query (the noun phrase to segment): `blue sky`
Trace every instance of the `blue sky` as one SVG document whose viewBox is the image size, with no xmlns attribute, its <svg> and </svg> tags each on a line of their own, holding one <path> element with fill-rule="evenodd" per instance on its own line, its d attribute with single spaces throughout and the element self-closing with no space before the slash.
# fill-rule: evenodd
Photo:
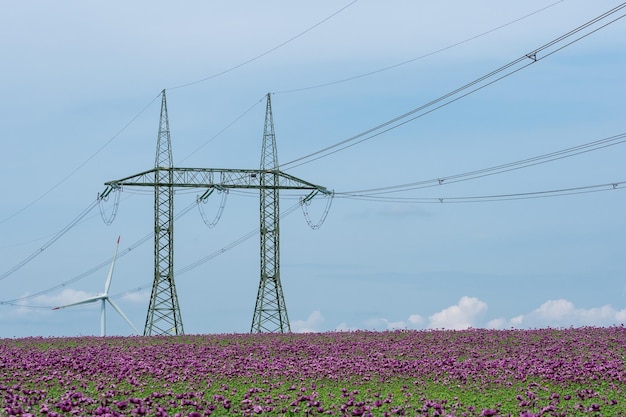
<svg viewBox="0 0 626 417">
<path fill-rule="evenodd" d="M 284 164 L 357 135 L 442 96 L 530 52 L 620 4 L 615 1 L 475 1 L 416 2 L 407 0 L 339 2 L 323 0 L 302 5 L 289 2 L 119 2 L 14 2 L 0 15 L 2 118 L 0 253 L 0 337 L 98 335 L 100 310 L 94 305 L 51 312 L 50 308 L 101 292 L 107 268 L 74 280 L 111 258 L 118 235 L 122 235 L 120 253 L 152 232 L 152 194 L 125 188 L 114 223 L 105 226 L 97 208 L 48 247 L 47 242 L 94 202 L 106 182 L 153 168 L 159 116 L 159 92 L 166 88 L 174 159 L 178 167 L 255 169 L 259 166 L 266 94 L 271 91 L 279 162 Z M 625 194 L 623 188 L 543 198 L 454 203 L 454 198 L 533 193 L 626 181 L 623 144 L 491 176 L 385 195 L 409 200 L 374 201 L 350 198 L 344 193 L 447 177 L 548 154 L 624 133 L 624 92 L 626 19 L 622 19 L 520 71 L 440 109 L 345 150 L 290 168 L 286 172 L 337 192 L 323 227 L 311 231 L 299 209 L 281 220 L 281 275 L 293 331 L 321 331 L 357 329 L 582 326 L 619 324 L 626 321 Z M 175 277 L 186 333 L 249 332 L 259 278 L 258 235 Z M 258 227 L 258 197 L 252 193 L 231 193 L 217 227 L 206 228 L 196 207 L 176 221 L 175 271 L 229 246 Z M 110 292 L 131 320 L 141 330 L 145 321 L 153 264 L 150 239 L 118 260 Z M 106 333 L 128 335 L 133 330 L 110 309 Z M 193 204 L 199 189 L 176 194 L 176 214 Z M 326 202 L 319 198 L 308 208 L 313 218 L 322 214 Z M 285 194 L 280 203 L 284 211 L 298 202 L 298 194 Z M 215 196 L 205 207 L 208 217 L 217 210 L 220 200 Z M 7 273 L 44 247 L 43 251 L 13 272 Z"/>
</svg>

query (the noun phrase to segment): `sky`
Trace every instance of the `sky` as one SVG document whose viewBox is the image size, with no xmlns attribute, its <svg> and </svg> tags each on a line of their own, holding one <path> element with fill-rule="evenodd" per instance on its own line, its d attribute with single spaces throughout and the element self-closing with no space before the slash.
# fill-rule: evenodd
<svg viewBox="0 0 626 417">
<path fill-rule="evenodd" d="M 104 184 L 154 167 L 162 89 L 166 91 L 174 164 L 178 167 L 259 169 L 266 96 L 270 92 L 279 162 L 283 171 L 336 192 L 322 227 L 312 230 L 299 207 L 280 221 L 281 280 L 293 332 L 408 329 L 523 328 L 620 325 L 626 321 L 626 242 L 624 145 L 619 139 L 585 152 L 570 152 L 552 160 L 454 180 L 449 177 L 547 155 L 623 134 L 626 61 L 626 18 L 601 27 L 625 13 L 623 9 L 592 28 L 584 38 L 573 37 L 514 65 L 508 77 L 492 77 L 476 91 L 464 90 L 444 106 L 420 111 L 368 136 L 350 139 L 432 102 L 532 52 L 621 4 L 617 1 L 543 0 L 504 2 L 494 0 L 421 2 L 405 0 L 218 2 L 115 1 L 99 2 L 33 0 L 6 4 L 0 17 L 2 69 L 0 115 L 2 126 L 0 229 L 0 338 L 96 335 L 101 331 L 97 304 L 52 311 L 54 307 L 101 293 L 118 235 L 122 242 L 109 293 L 138 329 L 144 328 L 153 272 L 153 223 L 152 191 L 126 187 L 120 194 L 118 211 L 110 226 L 102 220 L 113 212 L 114 198 L 93 206 Z M 249 332 L 259 281 L 259 237 L 252 233 L 259 225 L 258 193 L 231 192 L 216 227 L 207 228 L 194 200 L 203 190 L 178 190 L 175 199 L 175 281 L 186 334 Z M 110 307 L 107 311 L 107 335 L 131 335 L 134 331 Z M 327 201 L 317 196 L 308 208 L 313 223 L 323 216 Z M 280 202 L 282 213 L 298 203 L 301 194 L 283 192 Z M 214 194 L 203 208 L 209 220 L 218 212 L 221 199 Z M 428 181 L 428 187 L 406 187 L 375 196 L 372 190 Z M 317 152 L 345 141 L 347 147 Z"/>
</svg>

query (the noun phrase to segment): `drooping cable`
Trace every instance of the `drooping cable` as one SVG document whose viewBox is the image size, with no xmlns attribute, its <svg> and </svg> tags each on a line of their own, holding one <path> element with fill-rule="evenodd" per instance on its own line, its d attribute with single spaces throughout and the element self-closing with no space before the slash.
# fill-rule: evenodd
<svg viewBox="0 0 626 417">
<path fill-rule="evenodd" d="M 109 266 L 110 266 L 110 258 L 78 275 L 59 284 L 41 291 L 17 298 L 9 300 L 0 301 L 0 305 L 11 305 L 18 306 L 22 302 L 66 287 L 69 285 L 79 281 Z M 138 247 L 151 239 L 154 235 L 153 231 L 143 237 L 118 254 L 117 259 L 122 258 Z M 190 204 L 175 216 L 174 220 L 177 220 L 189 212 L 194 208 L 195 202 Z"/>
<path fill-rule="evenodd" d="M 622 133 L 613 136 L 568 148 L 524 159 L 495 166 L 452 175 L 439 177 L 425 180 L 396 185 L 336 193 L 347 196 L 359 194 L 366 194 L 370 196 L 400 192 L 451 184 L 458 182 L 471 180 L 521 169 L 555 161 L 603 149 L 608 147 L 626 143 L 626 133 Z"/>
<path fill-rule="evenodd" d="M 455 197 L 431 197 L 427 198 L 405 197 L 387 197 L 363 194 L 364 195 L 353 194 L 336 196 L 339 198 L 345 198 L 359 200 L 392 203 L 427 204 L 432 203 L 440 204 L 445 203 L 479 203 L 499 201 L 517 200 L 556 197 L 572 195 L 616 190 L 617 189 L 626 189 L 626 180 L 593 185 L 559 189 L 528 192 L 477 196 Z"/>
<path fill-rule="evenodd" d="M 281 165 L 281 169 L 291 169 L 331 155 L 383 134 L 406 124 L 459 100 L 518 72 L 569 46 L 626 16 L 623 14 L 597 27 L 598 24 L 626 7 L 626 2 L 618 6 L 555 39 L 503 66 L 440 97 L 372 128 L 322 149 L 298 158 Z M 575 35 L 580 35 L 569 42 L 561 44 Z M 543 57 L 539 53 L 544 53 Z"/>
<path fill-rule="evenodd" d="M 349 3 L 338 10 L 312 26 L 285 41 L 277 45 L 254 57 L 220 72 L 214 74 L 195 81 L 190 82 L 172 87 L 168 88 L 170 90 L 185 88 L 191 86 L 210 80 L 235 70 L 244 66 L 263 57 L 288 44 L 300 37 L 316 28 L 356 3 L 359 0 L 354 0 Z"/>
<path fill-rule="evenodd" d="M 98 204 L 97 200 L 93 202 L 82 212 L 67 225 L 59 231 L 41 247 L 37 250 L 25 258 L 13 267 L 1 275 L 0 276 L 0 280 L 3 280 L 11 275 L 26 265 L 47 249 L 54 243 L 70 230 L 93 209 Z"/>
<path fill-rule="evenodd" d="M 174 272 L 176 277 L 180 276 L 198 267 L 250 239 L 259 234 L 259 228 L 256 228 L 232 242 L 204 257 Z M 121 298 L 128 295 L 142 291 L 151 287 L 153 283 L 145 283 L 130 290 L 125 291 L 112 296 L 110 298 Z M 297 210 L 299 203 L 297 203 L 286 210 L 279 216 L 282 218 L 288 216 Z"/>
<path fill-rule="evenodd" d="M 183 162 L 198 152 L 207 145 L 223 133 L 241 119 L 253 109 L 260 103 L 264 101 L 266 96 L 264 95 L 261 99 L 256 102 L 246 110 L 238 116 L 235 119 L 222 129 L 196 149 L 189 154 L 178 163 L 178 164 Z"/>
<path fill-rule="evenodd" d="M 133 117 L 116 133 L 90 156 L 80 164 L 73 170 L 45 192 L 22 208 L 0 221 L 0 225 L 4 223 L 18 215 L 34 205 L 60 186 L 81 169 L 109 145 L 120 135 L 151 106 L 154 101 L 162 95 L 160 93 L 156 96 Z"/>
<path fill-rule="evenodd" d="M 513 20 L 476 35 L 419 56 L 411 59 L 372 71 L 325 83 L 275 92 L 274 94 L 284 94 L 298 92 L 330 86 L 363 78 L 406 65 L 413 62 L 426 58 L 456 47 L 492 33 L 521 21 L 544 11 L 565 1 L 566 0 L 559 0 L 535 11 Z"/>
</svg>

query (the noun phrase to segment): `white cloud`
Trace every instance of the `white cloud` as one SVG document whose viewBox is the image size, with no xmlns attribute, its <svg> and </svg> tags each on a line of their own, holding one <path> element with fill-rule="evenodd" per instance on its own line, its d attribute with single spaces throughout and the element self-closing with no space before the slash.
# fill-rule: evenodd
<svg viewBox="0 0 626 417">
<path fill-rule="evenodd" d="M 626 308 L 618 310 L 609 305 L 585 309 L 576 307 L 573 302 L 564 299 L 548 300 L 535 309 L 525 314 L 519 314 L 509 318 L 504 317 L 488 318 L 484 317 L 488 309 L 487 303 L 475 297 L 462 296 L 457 304 L 445 308 L 429 316 L 427 320 L 419 314 L 413 314 L 403 320 L 390 320 L 386 318 L 374 318 L 366 320 L 359 326 L 351 326 L 344 321 L 333 330 L 340 331 L 351 331 L 359 329 L 378 330 L 420 329 L 426 327 L 432 329 L 449 329 L 460 330 L 470 328 L 504 329 L 509 328 L 533 328 L 583 326 L 605 326 L 618 324 L 626 322 Z M 307 323 L 314 318 L 312 313 Z"/>
<path fill-rule="evenodd" d="M 340 332 L 353 331 L 358 330 L 358 328 L 349 326 L 346 322 L 343 322 L 341 323 L 335 327 L 334 331 Z"/>
<path fill-rule="evenodd" d="M 618 310 L 609 305 L 605 305 L 600 307 L 593 307 L 588 309 L 578 308 L 571 301 L 563 299 L 549 300 L 534 310 L 528 313 L 515 316 L 508 320 L 504 318 L 499 318 L 488 321 L 486 328 L 531 328 L 583 326 L 605 326 L 619 324 L 626 321 L 626 309 Z"/>
<path fill-rule="evenodd" d="M 396 330 L 407 329 L 407 327 L 408 327 L 406 322 L 402 320 L 394 322 L 387 322 L 387 330 Z"/>
<path fill-rule="evenodd" d="M 421 325 L 424 321 L 423 317 L 417 314 L 414 314 L 410 315 L 408 320 L 409 324 L 416 327 L 416 326 Z"/>
<path fill-rule="evenodd" d="M 42 304 L 48 304 L 54 306 L 60 306 L 80 301 L 85 299 L 96 295 L 95 293 L 91 293 L 79 290 L 68 289 L 64 289 L 64 290 L 57 294 L 49 296 L 43 296 L 35 298 L 35 301 Z"/>
<path fill-rule="evenodd" d="M 525 315 L 516 316 L 509 321 L 509 325 L 513 327 L 521 327 L 525 328 L 534 327 L 538 328 L 543 327 L 596 326 L 602 326 L 618 324 L 626 321 L 626 308 L 621 310 L 617 310 L 610 305 L 606 305 L 599 307 L 593 307 L 588 309 L 580 308 L 576 308 L 572 302 L 563 299 L 545 301 L 540 307 Z"/>
<path fill-rule="evenodd" d="M 306 320 L 296 320 L 291 322 L 291 328 L 293 332 L 298 333 L 305 333 L 320 332 L 320 325 L 324 322 L 324 318 L 319 310 L 315 310 L 310 314 Z"/>
<path fill-rule="evenodd" d="M 463 296 L 456 305 L 450 306 L 439 312 L 429 316 L 429 327 L 435 329 L 450 329 L 459 330 L 471 327 L 479 327 L 478 319 L 485 313 L 488 307 L 486 303 L 474 297 Z"/>
<path fill-rule="evenodd" d="M 496 318 L 498 319 L 493 319 L 488 322 L 486 326 L 489 329 L 500 329 L 506 327 L 507 322 L 505 318 Z"/>
<path fill-rule="evenodd" d="M 405 320 L 390 321 L 386 318 L 377 318 L 369 319 L 364 322 L 366 329 L 383 330 L 392 330 L 415 329 L 419 328 L 424 321 L 424 320 L 420 315 L 416 314 L 412 314 Z M 346 323 L 341 323 L 344 325 Z"/>
</svg>

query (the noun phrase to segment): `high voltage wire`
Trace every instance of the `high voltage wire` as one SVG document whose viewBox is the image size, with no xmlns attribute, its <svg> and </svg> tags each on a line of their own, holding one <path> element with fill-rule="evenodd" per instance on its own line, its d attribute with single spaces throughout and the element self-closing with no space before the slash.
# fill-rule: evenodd
<svg viewBox="0 0 626 417">
<path fill-rule="evenodd" d="M 22 208 L 0 221 L 1 225 L 26 210 L 41 200 L 64 183 L 75 174 L 102 151 L 120 135 L 138 118 L 149 108 L 156 99 L 160 97 L 160 93 L 156 96 L 136 114 L 117 132 L 106 142 L 91 155 L 73 170 L 45 192 Z"/>
<path fill-rule="evenodd" d="M 432 112 L 455 102 L 494 83 L 514 74 L 546 58 L 572 44 L 623 18 L 626 13 L 597 27 L 591 28 L 626 7 L 626 2 L 622 4 L 610 10 L 557 38 L 503 66 L 440 97 L 372 128 L 322 149 L 298 158 L 281 165 L 280 169 L 291 169 L 331 155 L 383 134 L 424 116 Z M 580 33 L 577 38 L 561 45 L 566 40 Z M 581 34 L 585 29 L 590 31 Z M 545 53 L 541 57 L 539 53 Z"/>
<path fill-rule="evenodd" d="M 556 197 L 608 191 L 626 188 L 626 181 L 608 183 L 577 187 L 529 192 L 494 195 L 463 197 L 429 198 L 420 198 L 384 197 L 361 195 L 338 194 L 337 197 L 369 201 L 421 204 L 429 203 L 433 204 L 454 203 L 473 203 L 542 198 Z M 110 261 L 106 261 L 73 278 L 53 287 L 22 297 L 10 300 L 0 301 L 0 305 L 8 305 L 31 309 L 48 309 L 52 306 L 27 306 L 20 303 L 65 287 L 70 284 L 78 281 L 107 266 Z M 216 251 L 176 271 L 175 276 L 183 275 L 248 240 L 259 233 L 259 228 L 251 231 Z M 150 287 L 153 283 L 146 283 L 132 289 L 116 294 L 111 298 L 121 298 L 140 291 Z M 153 233 L 145 236 L 121 253 L 118 257 L 124 256 L 153 236 Z M 281 214 L 281 218 L 293 213 L 300 203 L 294 205 Z M 176 217 L 178 218 L 190 211 L 192 204 Z"/>
<path fill-rule="evenodd" d="M 293 92 L 312 89 L 336 84 L 349 81 L 378 73 L 410 63 L 436 54 L 484 36 L 537 14 L 565 1 L 566 0 L 560 0 L 549 5 L 521 17 L 472 37 L 418 57 L 390 66 L 370 72 L 345 79 L 323 84 L 296 89 L 283 91 L 278 91 L 271 94 L 280 94 Z M 261 102 L 266 98 L 265 94 L 262 98 L 238 116 L 230 123 L 195 150 L 180 161 L 183 162 L 206 146 L 242 118 Z M 230 71 L 239 67 L 239 65 L 228 70 L 202 80 L 207 80 Z M 339 11 L 342 11 L 353 3 L 351 3 Z M 198 81 L 188 85 L 195 84 L 202 81 Z M 288 41 L 280 45 L 284 45 L 290 41 Z M 265 54 L 257 56 L 260 57 Z M 252 61 L 245 61 L 247 63 Z"/>
<path fill-rule="evenodd" d="M 573 188 L 510 194 L 464 197 L 436 197 L 426 198 L 404 197 L 381 197 L 382 194 L 394 193 L 465 181 L 525 168 L 566 158 L 614 146 L 626 142 L 626 132 L 617 135 L 549 153 L 517 161 L 478 170 L 399 185 L 346 192 L 335 192 L 336 197 L 350 199 L 382 202 L 405 203 L 470 203 L 550 197 L 604 191 L 623 187 L 624 182 L 616 182 Z M 59 239 L 91 211 L 96 204 L 92 205 L 56 234 L 43 246 L 10 270 L 0 276 L 0 280 L 4 279 L 31 261 L 38 255 Z M 22 298 L 0 302 L 0 304 L 8 304 L 15 305 L 22 301 L 36 297 L 67 286 L 84 278 L 107 266 L 110 262 L 106 261 L 77 276 L 58 285 Z M 258 233 L 258 229 L 251 232 L 219 250 L 177 271 L 176 275 L 185 273 L 203 264 L 229 249 L 238 245 Z M 122 257 L 151 238 L 154 233 L 150 233 L 120 253 L 119 257 Z M 176 220 L 189 212 L 195 203 L 192 203 L 176 216 Z M 291 214 L 298 204 L 290 208 L 281 216 Z"/>
<path fill-rule="evenodd" d="M 253 109 L 266 98 L 265 94 L 261 99 L 256 102 L 242 113 L 226 126 L 208 140 L 199 147 L 184 158 L 179 162 L 183 162 L 199 151 L 236 123 Z"/>
<path fill-rule="evenodd" d="M 108 260 L 62 283 L 38 292 L 10 300 L 0 301 L 0 305 L 8 305 L 32 309 L 49 309 L 53 306 L 26 306 L 20 303 L 49 293 L 57 290 L 65 288 L 70 284 L 77 282 L 98 271 L 110 265 L 110 260 Z M 176 271 L 175 276 L 182 275 L 196 268 L 235 247 L 245 242 L 259 233 L 259 229 L 256 228 L 232 242 L 204 257 Z M 153 237 L 153 233 L 145 236 L 123 251 L 119 253 L 118 258 L 125 256 L 133 250 Z M 130 294 L 138 292 L 151 286 L 153 282 L 149 282 L 130 290 L 112 296 L 112 298 L 120 298 Z M 293 213 L 298 208 L 299 202 L 286 210 L 280 215 L 281 219 Z M 195 204 L 194 202 L 175 217 L 177 219 L 188 213 Z"/>
<path fill-rule="evenodd" d="M 130 126 L 133 122 L 147 110 L 156 99 L 160 97 L 159 93 L 102 146 L 94 153 L 48 190 L 22 208 L 0 221 L 1 225 L 26 210 L 41 200 L 64 183 L 95 157 L 114 140 Z M 397 67 L 451 48 L 467 42 L 495 31 L 531 16 L 565 1 L 566 0 L 560 0 L 536 11 L 490 30 L 475 36 L 420 57 L 414 58 L 405 62 L 347 79 L 325 84 L 320 86 L 330 85 L 362 77 Z M 343 11 L 359 0 L 355 0 L 350 3 L 311 27 L 273 48 L 253 58 L 231 68 L 214 75 L 189 83 L 170 88 L 175 89 L 194 85 L 221 75 L 243 66 L 257 59 L 262 57 L 287 44 L 315 28 Z M 187 159 L 197 152 L 238 121 L 261 101 L 259 101 L 252 106 L 239 116 L 223 129 L 197 149 L 182 160 L 181 162 Z M 315 86 L 295 90 L 277 92 L 282 93 L 319 87 Z"/>
<path fill-rule="evenodd" d="M 530 199 L 565 196 L 569 195 L 608 191 L 625 188 L 626 181 L 613 182 L 593 185 L 559 189 L 528 192 L 478 196 L 421 198 L 415 197 L 383 197 L 374 195 L 342 194 L 336 194 L 337 198 L 345 198 L 358 200 L 395 203 L 425 204 L 430 203 L 442 204 L 443 203 L 479 203 L 500 201 Z"/>
<path fill-rule="evenodd" d="M 626 142 L 626 132 L 613 136 L 568 148 L 529 158 L 517 161 L 463 173 L 440 177 L 397 185 L 343 192 L 336 192 L 337 195 L 342 195 L 346 196 L 366 194 L 370 196 L 400 192 L 450 184 L 458 182 L 471 180 L 484 177 L 512 171 L 571 157 L 590 152 L 621 144 Z"/>
<path fill-rule="evenodd" d="M 147 110 L 155 100 L 161 96 L 161 91 L 152 100 L 133 117 L 116 133 L 104 144 L 73 170 L 40 196 L 9 216 L 0 221 L 0 225 L 6 222 L 31 207 L 64 183 L 94 158 L 105 148 L 122 133 L 142 114 Z M 217 77 L 232 71 L 248 64 L 286 45 L 314 29 L 340 13 L 357 2 L 358 0 L 353 1 L 312 26 L 278 45 L 246 61 L 214 75 L 195 81 L 169 88 L 171 89 L 179 89 L 200 83 Z M 244 113 L 216 135 L 208 141 L 209 142 L 245 115 Z M 197 149 L 194 153 L 207 144 L 204 145 Z M 192 155 L 188 155 L 186 159 Z"/>
<path fill-rule="evenodd" d="M 220 76 L 246 65 L 286 45 L 307 33 L 334 17 L 357 2 L 359 0 L 353 0 L 353 1 L 317 23 L 287 40 L 254 57 L 234 66 L 222 71 L 195 81 L 168 88 L 170 90 L 180 89 L 201 83 Z"/>
<path fill-rule="evenodd" d="M 28 256 L 16 265 L 1 275 L 0 276 L 0 280 L 3 280 L 17 271 L 30 262 L 43 252 L 60 238 L 72 228 L 82 219 L 94 208 L 97 206 L 98 202 L 96 201 L 91 204 L 73 220 L 56 234 L 35 252 Z"/>
<path fill-rule="evenodd" d="M 12 305 L 16 305 L 20 302 L 63 288 L 70 284 L 77 282 L 98 271 L 109 266 L 110 264 L 110 259 L 109 259 L 80 274 L 53 287 L 22 297 L 10 300 L 0 301 L 0 305 L 5 304 Z M 154 236 L 154 233 L 149 233 L 118 254 L 117 258 L 122 258 Z M 192 203 L 175 216 L 175 220 L 179 219 L 190 211 L 194 207 L 196 203 Z M 55 235 L 57 240 L 78 222 L 74 221 Z M 4 279 L 11 274 L 17 271 L 18 267 L 15 267 L 1 276 L 0 279 Z M 35 258 L 32 256 L 27 258 L 27 262 L 22 262 L 17 266 L 21 267 Z M 34 253 L 39 254 L 43 249 Z"/>
<path fill-rule="evenodd" d="M 175 272 L 175 276 L 180 276 L 198 267 L 246 241 L 259 234 L 259 228 L 256 228 L 232 242 L 202 258 L 176 271 Z M 112 296 L 112 298 L 121 298 L 127 295 L 138 292 L 150 287 L 153 283 L 144 283 L 143 285 L 127 291 Z M 280 214 L 280 218 L 283 218 L 291 214 L 296 211 L 300 203 L 295 204 Z"/>
<path fill-rule="evenodd" d="M 543 59 L 613 23 L 626 15 L 622 15 L 611 21 L 582 35 L 570 42 L 551 51 L 547 50 L 574 35 L 605 19 L 625 7 L 626 3 L 623 4 L 596 18 L 522 57 L 440 98 L 362 133 L 347 139 L 324 149 L 289 162 L 283 166 L 292 165 L 297 162 L 309 159 L 295 166 L 301 165 L 337 152 L 398 127 L 464 97 Z M 551 195 L 565 195 L 590 192 L 607 191 L 598 189 L 610 187 L 613 189 L 622 188 L 625 182 L 612 183 L 566 189 L 514 194 L 472 197 L 445 198 L 456 202 L 489 201 L 507 199 L 532 198 Z M 70 229 L 93 208 L 94 204 L 38 251 L 27 258 L 11 270 L 0 276 L 0 280 L 4 279 L 23 266 L 52 244 Z M 75 170 L 77 171 L 113 140 L 147 109 L 158 96 L 148 105 L 92 156 Z M 404 119 L 450 98 L 450 101 L 439 105 L 435 108 L 404 121 Z M 482 85 L 481 83 L 508 69 L 512 70 L 501 77 Z M 376 198 L 372 195 L 353 196 L 345 196 L 349 198 Z M 510 69 L 527 59 L 529 63 L 516 69 Z M 451 98 L 462 92 L 474 86 L 478 87 L 455 98 Z M 321 154 L 325 153 L 314 160 L 310 158 Z M 546 52 L 544 56 L 537 56 L 542 52 Z M 360 138 L 358 142 L 347 144 L 356 140 Z M 189 84 L 190 86 L 205 79 Z M 335 149 L 342 145 L 347 145 L 339 149 Z M 357 1 L 355 0 L 344 9 Z M 333 152 L 324 153 L 332 149 Z M 8 220 L 4 219 L 0 224 Z M 188 85 L 175 87 L 180 88 Z M 185 270 L 180 273 L 188 272 Z M 443 200 L 438 198 L 439 202 Z"/>
<path fill-rule="evenodd" d="M 486 31 L 463 40 L 408 60 L 372 71 L 365 73 L 338 80 L 311 86 L 279 91 L 274 92 L 273 94 L 282 94 L 305 91 L 334 85 L 362 78 L 392 69 L 429 57 L 469 42 L 492 33 L 544 11 L 565 1 L 566 0 L 560 0 L 540 9 Z"/>
</svg>

